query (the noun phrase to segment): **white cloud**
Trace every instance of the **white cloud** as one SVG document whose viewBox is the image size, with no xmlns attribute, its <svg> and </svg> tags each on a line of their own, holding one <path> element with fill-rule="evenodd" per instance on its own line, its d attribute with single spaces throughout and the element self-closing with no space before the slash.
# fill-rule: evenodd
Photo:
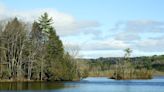
<svg viewBox="0 0 164 92">
<path fill-rule="evenodd" d="M 133 21 L 122 22 L 118 22 L 115 27 L 111 30 L 109 31 L 114 32 L 114 33 L 111 38 L 115 38 L 113 39 L 121 41 L 124 43 L 127 43 L 136 50 L 142 51 L 155 52 L 163 52 L 164 50 L 163 48 L 164 44 L 164 37 L 162 37 L 164 34 L 164 22 L 160 21 L 150 20 L 131 20 Z M 107 37 L 109 37 L 108 34 Z"/>
<path fill-rule="evenodd" d="M 130 45 L 122 41 L 113 39 L 105 39 L 103 40 L 97 40 L 90 42 L 83 47 L 82 49 L 85 50 L 120 50 L 124 49 L 128 47 L 130 47 Z"/>
<path fill-rule="evenodd" d="M 125 29 L 127 32 L 134 33 L 148 33 L 152 32 L 150 33 L 164 32 L 164 22 L 152 20 L 135 20 L 131 21 L 128 21 L 124 23 L 125 25 L 124 31 Z"/>
<path fill-rule="evenodd" d="M 116 52 L 114 52 L 118 50 L 121 51 L 126 48 L 129 47 L 133 49 L 133 56 L 148 55 L 152 55 L 156 53 L 158 54 L 163 53 L 164 49 L 163 47 L 164 45 L 164 36 L 163 38 L 164 32 L 164 22 L 160 21 L 150 20 L 133 20 L 135 21 L 118 22 L 115 27 L 110 30 L 110 32 L 105 32 L 105 36 L 100 38 L 101 39 L 94 39 L 87 45 L 86 46 L 86 51 L 89 50 L 92 52 L 97 51 L 97 50 L 101 52 L 100 56 L 103 56 L 101 55 L 104 51 L 105 54 L 107 50 L 110 54 L 112 50 L 114 55 L 116 53 L 118 54 L 115 56 L 122 56 L 118 53 Z M 98 56 L 98 54 L 96 54 L 94 55 Z M 104 54 L 102 55 L 106 56 Z M 113 51 L 114 49 L 115 51 Z M 95 53 L 91 53 L 93 54 Z"/>
<path fill-rule="evenodd" d="M 157 26 L 164 25 L 164 23 L 159 21 L 149 20 L 134 20 L 132 21 L 128 21 L 127 24 L 133 26 L 150 26 L 148 27 L 153 26 Z"/>
<path fill-rule="evenodd" d="M 126 32 L 128 33 L 117 33 L 119 34 L 115 35 L 115 39 L 118 40 L 129 41 L 140 40 L 142 38 L 137 34 L 130 33 Z"/>
<path fill-rule="evenodd" d="M 126 31 L 135 33 L 139 33 L 143 32 L 141 33 L 146 32 L 164 32 L 163 28 L 164 30 L 164 22 L 162 21 L 150 20 L 146 20 L 142 19 L 144 20 L 136 20 L 122 21 L 118 21 L 113 28 L 110 29 L 110 31 L 115 33 L 116 31 L 116 33 L 122 31 L 126 30 Z"/>
<path fill-rule="evenodd" d="M 5 12 L 5 6 L 4 5 L 0 3 L 0 12 Z"/>
<path fill-rule="evenodd" d="M 137 49 L 141 51 L 152 52 L 163 52 L 164 50 L 163 45 L 164 47 L 164 39 L 144 39 L 140 41 L 139 41 L 134 44 L 135 49 Z"/>
<path fill-rule="evenodd" d="M 93 27 L 94 28 L 101 26 L 99 25 L 101 24 L 96 21 L 88 20 L 81 20 L 83 21 L 75 19 L 72 15 L 57 11 L 57 10 L 49 8 L 45 9 L 37 9 L 26 11 L 22 11 L 9 9 L 2 7 L 0 7 L 0 15 L 1 19 L 14 17 L 16 16 L 21 19 L 25 21 L 32 22 L 35 20 L 37 20 L 39 16 L 45 12 L 48 12 L 49 16 L 51 16 L 52 17 L 54 21 L 54 25 L 56 29 L 58 34 L 64 36 L 62 35 L 66 36 L 64 35 L 70 35 L 79 33 L 83 32 L 87 29 L 91 29 L 91 31 Z"/>
<path fill-rule="evenodd" d="M 81 56 L 85 57 L 86 58 L 93 58 L 106 57 L 123 57 L 124 53 L 122 50 L 96 50 L 92 51 L 81 51 Z"/>
</svg>

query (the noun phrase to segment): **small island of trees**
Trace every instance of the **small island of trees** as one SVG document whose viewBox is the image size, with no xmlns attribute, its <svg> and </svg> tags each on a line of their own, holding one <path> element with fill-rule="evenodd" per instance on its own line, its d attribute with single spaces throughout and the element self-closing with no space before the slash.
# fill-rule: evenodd
<svg viewBox="0 0 164 92">
<path fill-rule="evenodd" d="M 30 29 L 28 24 L 23 21 L 16 18 L 7 21 L 1 21 L 0 30 L 0 81 L 53 81 L 65 81 L 78 80 L 84 77 L 83 69 L 77 67 L 77 63 L 75 59 L 69 53 L 64 50 L 64 47 L 62 42 L 59 37 L 56 33 L 55 29 L 52 25 L 53 21 L 52 18 L 49 17 L 47 13 L 44 13 L 39 19 L 33 22 L 31 27 Z"/>
<path fill-rule="evenodd" d="M 133 51 L 129 48 L 127 48 L 124 50 L 125 52 L 124 58 L 123 62 L 115 62 L 118 63 L 114 66 L 116 66 L 116 69 L 115 69 L 113 74 L 111 78 L 114 79 L 120 80 L 122 79 L 126 80 L 124 79 L 151 79 L 152 77 L 152 71 L 151 62 L 147 62 L 150 64 L 146 67 L 141 67 L 137 65 L 139 64 L 132 64 L 132 62 L 130 60 L 130 56 L 132 52 Z"/>
</svg>

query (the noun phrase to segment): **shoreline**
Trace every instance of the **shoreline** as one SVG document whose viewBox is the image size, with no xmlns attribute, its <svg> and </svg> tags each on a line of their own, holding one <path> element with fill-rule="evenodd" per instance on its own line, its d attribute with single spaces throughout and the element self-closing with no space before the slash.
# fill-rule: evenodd
<svg viewBox="0 0 164 92">
<path fill-rule="evenodd" d="M 80 81 L 80 79 L 78 80 L 71 80 L 57 81 L 53 81 L 41 80 L 43 81 L 39 80 L 0 80 L 0 83 L 4 83 L 7 82 L 5 83 L 10 82 L 30 82 L 28 83 L 32 82 L 30 83 L 35 82 L 57 82 L 55 83 L 60 82 L 75 82 Z"/>
<path fill-rule="evenodd" d="M 62 81 L 49 81 L 41 80 L 43 81 L 39 80 L 0 80 L 0 83 L 10 83 L 14 82 L 12 83 L 17 82 L 23 82 L 21 83 L 26 82 L 32 83 L 35 82 L 43 82 L 41 83 L 46 82 L 57 82 L 55 83 L 64 82 L 76 82 L 81 80 L 77 80 L 67 81 L 68 80 Z M 155 77 L 164 76 L 164 74 L 159 74 L 161 75 L 153 75 L 152 78 L 139 78 L 125 79 L 115 79 L 111 77 L 107 76 L 89 76 L 86 78 L 91 77 L 108 77 L 108 79 L 119 80 L 150 80 L 154 78 Z"/>
</svg>

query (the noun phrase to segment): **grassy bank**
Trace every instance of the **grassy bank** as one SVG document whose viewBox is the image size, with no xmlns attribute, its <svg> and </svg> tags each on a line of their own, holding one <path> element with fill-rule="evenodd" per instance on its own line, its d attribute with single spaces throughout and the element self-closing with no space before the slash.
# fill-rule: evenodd
<svg viewBox="0 0 164 92">
<path fill-rule="evenodd" d="M 160 71 L 154 71 L 153 76 L 164 76 L 164 72 Z"/>
<path fill-rule="evenodd" d="M 89 77 L 108 77 L 112 76 L 112 75 L 114 71 L 112 70 L 106 70 L 104 71 L 90 71 L 89 73 Z"/>
<path fill-rule="evenodd" d="M 150 79 L 154 76 L 164 76 L 164 72 L 156 71 L 154 69 L 154 71 L 143 69 L 139 70 L 135 70 L 129 71 L 124 71 L 124 75 L 123 72 L 123 71 L 119 73 L 115 73 L 115 71 L 113 70 L 97 71 L 90 71 L 89 73 L 89 77 L 108 77 L 112 79 L 124 80 L 131 79 Z"/>
<path fill-rule="evenodd" d="M 152 71 L 150 70 L 142 69 L 138 70 L 140 69 L 132 70 L 125 70 L 127 69 L 120 71 L 116 72 L 111 76 L 113 77 L 109 77 L 112 79 L 121 80 L 136 79 L 151 79 L 152 77 Z"/>
</svg>

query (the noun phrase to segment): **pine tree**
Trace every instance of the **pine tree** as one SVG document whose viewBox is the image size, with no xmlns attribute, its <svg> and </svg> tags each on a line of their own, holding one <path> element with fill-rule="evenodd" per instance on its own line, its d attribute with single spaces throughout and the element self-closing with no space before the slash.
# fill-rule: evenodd
<svg viewBox="0 0 164 92">
<path fill-rule="evenodd" d="M 47 48 L 48 53 L 51 59 L 52 58 L 63 58 L 64 50 L 62 42 L 59 38 L 59 36 L 57 36 L 55 31 L 54 28 L 51 28 L 49 32 L 49 38 Z"/>
<path fill-rule="evenodd" d="M 60 80 L 63 75 L 62 75 L 64 71 L 64 67 L 65 67 L 63 59 L 64 51 L 63 45 L 61 39 L 60 41 L 59 36 L 57 36 L 56 32 L 52 25 L 52 21 L 53 21 L 51 17 L 50 19 L 47 13 L 44 13 L 39 19 L 39 23 L 38 23 L 41 30 L 42 36 L 43 49 L 44 51 L 42 54 L 44 53 L 44 55 L 42 59 L 43 59 L 45 65 L 45 69 L 41 68 L 41 76 L 44 70 L 44 73 L 48 79 L 51 79 L 52 75 L 54 80 Z M 42 61 L 41 63 L 43 63 Z M 42 64 L 41 65 L 42 67 Z"/>
<path fill-rule="evenodd" d="M 62 75 L 64 71 L 63 72 L 63 68 L 66 68 L 62 65 L 64 65 L 63 60 L 64 50 L 62 42 L 59 38 L 59 36 L 57 36 L 55 31 L 53 27 L 52 27 L 49 32 L 49 36 L 46 48 L 47 53 L 46 57 L 47 65 L 46 63 L 47 67 L 47 72 L 46 74 L 49 79 L 58 80 L 60 80 L 63 75 Z"/>
<path fill-rule="evenodd" d="M 49 18 L 48 14 L 47 13 L 43 13 L 45 14 L 41 15 L 40 19 L 39 17 L 39 22 L 37 23 L 39 26 L 40 31 L 41 29 L 40 33 L 41 31 L 41 43 L 42 43 L 40 47 L 41 49 L 41 54 L 40 55 L 41 57 L 39 61 L 41 62 L 39 63 L 38 63 L 40 67 L 40 80 L 42 80 L 44 75 L 46 74 L 45 71 L 46 65 L 45 65 L 47 61 L 46 62 L 46 58 L 47 54 L 46 56 L 47 52 L 46 49 L 46 45 L 49 39 L 48 40 L 50 33 L 50 31 L 52 27 L 52 18 Z"/>
<path fill-rule="evenodd" d="M 39 22 L 38 23 L 41 30 L 41 32 L 43 35 L 43 41 L 47 41 L 48 40 L 49 32 L 52 27 L 52 22 L 53 24 L 52 16 L 50 19 L 47 13 L 46 12 L 42 15 L 41 16 L 39 19 Z"/>
</svg>

